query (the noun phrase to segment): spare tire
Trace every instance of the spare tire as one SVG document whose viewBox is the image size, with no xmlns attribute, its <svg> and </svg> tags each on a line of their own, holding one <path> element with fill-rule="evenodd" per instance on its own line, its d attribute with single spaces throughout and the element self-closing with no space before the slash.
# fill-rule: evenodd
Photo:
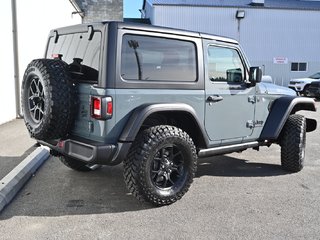
<svg viewBox="0 0 320 240">
<path fill-rule="evenodd" d="M 23 77 L 21 98 L 22 104 L 22 109 L 26 126 L 31 136 L 39 140 L 57 139 L 66 136 L 72 127 L 75 112 L 74 112 L 76 101 L 75 87 L 71 80 L 68 70 L 68 66 L 64 61 L 56 59 L 35 59 L 28 66 Z"/>
</svg>

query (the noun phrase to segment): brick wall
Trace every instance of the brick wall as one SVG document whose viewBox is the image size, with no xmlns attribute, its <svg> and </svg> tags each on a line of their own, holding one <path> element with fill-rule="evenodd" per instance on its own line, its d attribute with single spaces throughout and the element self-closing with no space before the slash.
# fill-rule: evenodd
<svg viewBox="0 0 320 240">
<path fill-rule="evenodd" d="M 123 0 L 75 0 L 75 1 L 84 13 L 85 15 L 83 19 L 84 23 L 101 21 L 102 20 L 117 20 L 122 21 L 123 19 Z"/>
</svg>

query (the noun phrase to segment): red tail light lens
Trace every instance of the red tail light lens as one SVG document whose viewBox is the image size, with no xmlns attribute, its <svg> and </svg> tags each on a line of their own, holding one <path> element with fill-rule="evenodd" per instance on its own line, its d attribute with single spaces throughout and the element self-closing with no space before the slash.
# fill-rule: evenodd
<svg viewBox="0 0 320 240">
<path fill-rule="evenodd" d="M 108 116 L 112 115 L 113 111 L 113 105 L 112 101 L 108 101 L 110 102 L 107 102 L 107 115 L 110 115 Z"/>
<path fill-rule="evenodd" d="M 113 102 L 111 97 L 100 97 L 92 96 L 91 99 L 91 116 L 94 118 L 102 120 L 106 120 L 111 118 L 113 114 Z"/>
<path fill-rule="evenodd" d="M 92 113 L 92 117 L 97 118 L 101 118 L 101 100 L 100 98 L 92 97 L 92 107 L 93 105 Z"/>
</svg>

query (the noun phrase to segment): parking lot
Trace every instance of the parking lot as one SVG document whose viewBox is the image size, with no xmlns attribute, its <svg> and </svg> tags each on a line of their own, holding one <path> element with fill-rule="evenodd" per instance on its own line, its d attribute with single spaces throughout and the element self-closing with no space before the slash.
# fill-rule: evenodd
<svg viewBox="0 0 320 240">
<path fill-rule="evenodd" d="M 301 172 L 293 174 L 280 170 L 280 148 L 275 145 L 268 148 L 261 148 L 259 152 L 253 150 L 216 157 L 199 160 L 198 171 L 190 190 L 181 200 L 170 206 L 157 208 L 138 202 L 126 189 L 122 175 L 122 166 L 106 167 L 87 173 L 81 173 L 70 170 L 60 163 L 57 158 L 52 157 L 43 165 L 12 202 L 0 215 L 1 239 L 320 239 L 320 150 L 319 128 L 315 131 L 307 134 L 307 147 L 305 168 Z M 305 113 L 315 118 L 320 122 L 320 113 Z M 319 101 L 316 108 L 320 107 Z"/>
</svg>

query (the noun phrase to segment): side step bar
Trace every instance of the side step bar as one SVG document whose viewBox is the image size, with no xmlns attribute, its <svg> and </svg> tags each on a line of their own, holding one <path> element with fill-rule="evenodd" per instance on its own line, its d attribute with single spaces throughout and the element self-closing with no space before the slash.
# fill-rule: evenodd
<svg viewBox="0 0 320 240">
<path fill-rule="evenodd" d="M 250 148 L 258 147 L 259 146 L 259 142 L 255 141 L 256 142 L 251 142 L 239 144 L 218 147 L 200 150 L 198 154 L 198 157 L 202 158 L 203 157 L 207 157 L 224 154 L 240 151 Z"/>
</svg>

